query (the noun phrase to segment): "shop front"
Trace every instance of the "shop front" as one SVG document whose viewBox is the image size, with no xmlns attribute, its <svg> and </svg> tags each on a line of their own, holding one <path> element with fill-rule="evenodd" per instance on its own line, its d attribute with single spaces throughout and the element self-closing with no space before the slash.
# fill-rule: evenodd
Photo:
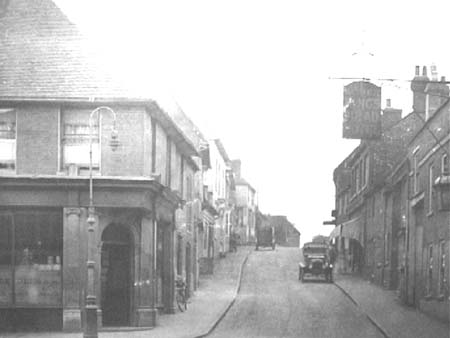
<svg viewBox="0 0 450 338">
<path fill-rule="evenodd" d="M 362 244 L 363 243 L 360 218 L 355 218 L 338 225 L 333 229 L 329 236 L 330 240 L 334 239 L 338 251 L 337 266 L 339 273 L 361 273 L 364 260 L 364 252 Z"/>
<path fill-rule="evenodd" d="M 169 312 L 173 305 L 173 268 L 173 217 L 176 203 L 164 194 L 157 182 L 120 182 L 120 189 L 114 186 L 117 182 L 98 181 L 94 195 L 95 213 L 94 247 L 88 247 L 87 221 L 88 187 L 83 180 L 72 180 L 63 178 L 58 180 L 35 180 L 9 181 L 3 185 L 0 194 L 1 207 L 0 212 L 0 331 L 81 331 L 84 326 L 85 316 L 84 312 L 87 282 L 87 252 L 92 249 L 95 266 L 94 285 L 99 327 L 118 326 L 153 327 L 156 323 L 158 300 Z M 161 281 L 157 278 L 161 272 Z"/>
<path fill-rule="evenodd" d="M 0 211 L 0 331 L 49 329 L 58 330 L 62 329 L 62 268 L 63 261 L 62 238 L 62 209 L 22 209 L 4 209 Z"/>
</svg>

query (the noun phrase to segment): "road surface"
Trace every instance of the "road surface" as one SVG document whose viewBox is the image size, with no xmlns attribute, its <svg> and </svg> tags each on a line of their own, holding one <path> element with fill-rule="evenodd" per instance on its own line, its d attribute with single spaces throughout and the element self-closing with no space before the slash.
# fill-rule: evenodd
<svg viewBox="0 0 450 338">
<path fill-rule="evenodd" d="M 340 337 L 344 338 L 355 337 L 365 338 L 369 337 L 384 338 L 380 332 L 354 304 L 333 284 L 309 281 L 302 284 L 298 279 L 298 262 L 300 258 L 300 250 L 296 248 L 289 248 L 277 247 L 275 251 L 269 249 L 252 252 L 243 271 L 241 290 L 234 304 L 224 318 L 212 333 L 208 337 L 218 338 L 239 337 L 315 337 L 319 338 L 334 337 Z"/>
</svg>

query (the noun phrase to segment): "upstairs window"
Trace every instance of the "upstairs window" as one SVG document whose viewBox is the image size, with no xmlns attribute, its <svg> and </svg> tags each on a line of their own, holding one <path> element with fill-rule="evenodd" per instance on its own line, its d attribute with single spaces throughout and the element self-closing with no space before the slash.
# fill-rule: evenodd
<svg viewBox="0 0 450 338">
<path fill-rule="evenodd" d="M 449 158 L 447 154 L 443 154 L 441 158 L 441 174 L 444 175 L 450 175 L 449 164 Z"/>
<path fill-rule="evenodd" d="M 82 169 L 88 170 L 90 162 L 90 137 L 92 137 L 92 166 L 94 170 L 99 170 L 100 162 L 99 128 L 98 121 L 95 117 L 92 120 L 92 131 L 90 128 L 89 121 L 90 111 L 78 110 L 66 110 L 62 112 L 62 169 L 67 169 L 74 166 L 77 170 L 77 174 Z"/>
<path fill-rule="evenodd" d="M 434 189 L 433 187 L 434 181 L 434 169 L 433 165 L 431 165 L 429 166 L 428 193 L 428 199 L 429 197 L 428 204 L 428 211 L 430 214 L 433 210 Z"/>
<path fill-rule="evenodd" d="M 15 172 L 16 166 L 16 113 L 14 109 L 6 108 L 8 109 L 0 108 L 0 173 L 4 172 L 8 173 Z"/>
<path fill-rule="evenodd" d="M 418 161 L 418 157 L 417 153 L 415 153 L 413 159 L 413 190 L 414 194 L 418 193 L 419 191 L 419 178 Z"/>
<path fill-rule="evenodd" d="M 172 157 L 172 153 L 171 140 L 169 136 L 167 136 L 166 139 L 166 183 L 167 187 L 171 188 L 171 175 Z"/>
</svg>

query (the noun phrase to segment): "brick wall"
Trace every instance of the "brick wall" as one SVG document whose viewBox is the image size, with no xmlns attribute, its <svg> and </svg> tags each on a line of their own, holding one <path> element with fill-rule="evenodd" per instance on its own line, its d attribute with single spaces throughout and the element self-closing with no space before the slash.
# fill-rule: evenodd
<svg viewBox="0 0 450 338">
<path fill-rule="evenodd" d="M 58 170 L 58 149 L 59 145 L 58 134 L 58 121 L 59 111 L 58 107 L 52 106 L 41 106 L 37 107 L 31 106 L 17 108 L 17 166 L 17 174 L 42 174 L 55 175 Z"/>
<path fill-rule="evenodd" d="M 145 110 L 141 107 L 132 107 L 124 108 L 113 108 L 117 115 L 117 121 L 116 123 L 119 136 L 120 145 L 117 150 L 113 151 L 110 146 L 111 135 L 112 117 L 108 114 L 102 114 L 102 137 L 101 141 L 102 145 L 101 159 L 102 175 L 113 176 L 117 175 L 140 176 L 144 176 L 144 157 L 151 155 L 144 154 L 144 122 Z"/>
</svg>

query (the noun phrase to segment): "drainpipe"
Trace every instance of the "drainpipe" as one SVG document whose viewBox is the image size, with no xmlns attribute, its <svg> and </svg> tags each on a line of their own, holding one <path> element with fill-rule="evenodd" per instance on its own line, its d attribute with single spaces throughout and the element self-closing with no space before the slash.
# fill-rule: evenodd
<svg viewBox="0 0 450 338">
<path fill-rule="evenodd" d="M 409 303 L 409 261 L 410 239 L 410 225 L 411 227 L 410 220 L 410 202 L 409 204 L 410 189 L 409 178 L 408 180 L 410 169 L 410 162 L 408 159 L 406 162 L 407 164 L 406 184 L 406 211 L 405 238 L 406 242 L 405 245 L 406 249 L 405 256 L 405 291 L 406 303 Z"/>
<path fill-rule="evenodd" d="M 157 290 L 156 286 L 157 282 L 156 276 L 157 254 L 157 236 L 158 232 L 157 230 L 156 207 L 156 198 L 154 198 L 152 202 L 153 215 L 152 226 L 153 238 L 152 257 L 153 255 L 152 270 L 151 268 L 152 274 L 151 303 L 151 307 L 154 312 L 154 327 L 156 327 L 156 304 Z"/>
<path fill-rule="evenodd" d="M 388 208 L 388 199 L 389 191 L 384 191 L 383 195 L 384 197 L 384 212 L 383 219 L 384 227 L 383 234 L 384 238 L 383 243 L 384 243 L 383 248 L 383 256 L 382 277 L 382 284 L 383 288 L 385 286 L 386 272 L 386 264 L 387 258 L 386 260 L 386 255 L 390 253 L 387 252 L 387 222 L 388 212 L 387 214 Z M 388 258 L 389 262 L 391 261 L 390 257 Z M 391 234 L 392 238 L 393 234 Z"/>
</svg>

